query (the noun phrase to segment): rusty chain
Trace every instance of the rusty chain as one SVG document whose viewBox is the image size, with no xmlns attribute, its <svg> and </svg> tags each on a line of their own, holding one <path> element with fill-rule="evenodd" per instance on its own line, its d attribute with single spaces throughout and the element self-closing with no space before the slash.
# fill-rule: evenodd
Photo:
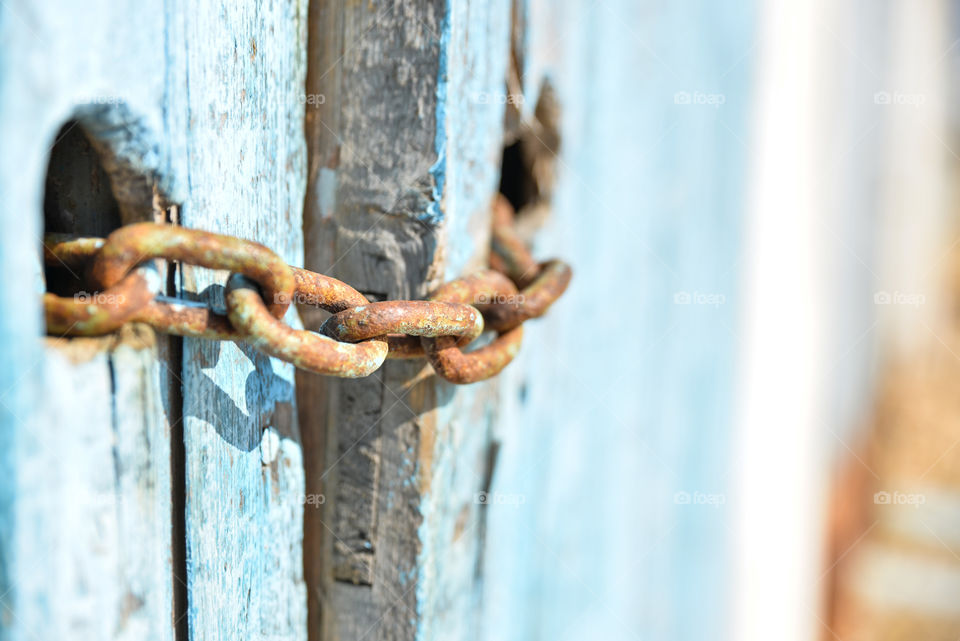
<svg viewBox="0 0 960 641">
<path fill-rule="evenodd" d="M 257 242 L 170 225 L 143 222 L 122 227 L 103 239 L 50 234 L 44 237 L 44 263 L 83 272 L 95 291 L 66 297 L 47 292 L 43 300 L 48 333 L 69 336 L 109 334 L 128 322 L 144 322 L 162 333 L 215 340 L 245 341 L 260 351 L 310 371 L 341 377 L 364 377 L 378 369 L 387 358 L 427 358 L 438 375 L 456 384 L 472 383 L 496 375 L 515 357 L 521 344 L 524 321 L 543 315 L 565 290 L 572 276 L 570 267 L 558 260 L 537 263 L 516 231 L 512 206 L 500 195 L 493 209 L 491 268 L 443 284 L 426 300 L 373 302 L 344 282 L 303 269 L 289 266 L 275 253 Z M 149 263 L 154 258 L 231 272 L 225 289 L 226 315 L 205 304 L 155 295 L 159 282 Z M 316 332 L 292 328 L 281 320 L 294 300 L 332 313 Z M 463 350 L 487 328 L 498 334 L 490 343 L 471 351 Z"/>
</svg>

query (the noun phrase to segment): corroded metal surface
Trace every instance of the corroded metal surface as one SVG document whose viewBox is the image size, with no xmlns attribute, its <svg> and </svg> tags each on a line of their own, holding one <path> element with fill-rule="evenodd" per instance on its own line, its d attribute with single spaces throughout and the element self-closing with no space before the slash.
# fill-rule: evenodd
<svg viewBox="0 0 960 641">
<path fill-rule="evenodd" d="M 45 293 L 43 299 L 47 329 L 48 333 L 62 335 L 100 335 L 112 332 L 133 319 L 134 315 L 151 301 L 153 294 L 146 277 L 141 272 L 133 272 L 126 275 L 113 286 L 98 292 L 81 292 L 71 297 L 63 297 L 50 293 Z"/>
<path fill-rule="evenodd" d="M 468 384 L 489 378 L 497 374 L 512 361 L 519 349 L 522 339 L 522 327 L 500 333 L 489 345 L 465 354 L 454 339 L 444 336 L 435 338 L 427 337 L 421 339 L 423 348 L 434 369 L 442 378 L 457 384 Z M 518 294 L 515 284 L 497 271 L 487 270 L 448 282 L 433 293 L 430 299 L 479 305 L 494 301 L 515 299 Z"/>
<path fill-rule="evenodd" d="M 116 283 L 137 264 L 152 258 L 165 258 L 199 266 L 244 274 L 262 286 L 267 306 L 274 318 L 282 318 L 290 304 L 295 286 L 294 276 L 291 269 L 277 254 L 256 242 L 176 226 L 151 223 L 136 223 L 121 228 L 110 234 L 100 251 L 94 257 L 89 272 L 92 281 L 102 287 L 109 287 Z"/>
<path fill-rule="evenodd" d="M 463 352 L 457 345 L 455 340 L 449 337 L 423 338 L 425 352 L 434 370 L 447 381 L 458 384 L 467 384 L 481 381 L 496 375 L 511 362 L 518 352 L 522 341 L 523 327 L 519 326 L 498 336 L 491 344 L 467 353 Z"/>
<path fill-rule="evenodd" d="M 80 291 L 71 297 L 58 296 L 48 292 L 43 297 L 46 324 L 48 333 L 62 335 L 98 335 L 112 332 L 133 319 L 134 315 L 151 301 L 154 289 L 149 281 L 149 271 L 137 270 L 126 275 L 112 286 L 101 291 L 91 292 Z M 104 244 L 104 239 L 90 238 L 75 239 L 62 234 L 47 234 L 43 241 L 44 263 L 56 267 L 62 267 L 72 273 L 82 272 L 84 266 Z"/>
<path fill-rule="evenodd" d="M 557 299 L 564 293 L 572 277 L 572 271 L 568 265 L 559 260 L 549 260 L 538 267 L 538 272 L 531 282 L 514 297 L 505 297 L 486 303 L 479 303 L 477 306 L 483 314 L 488 328 L 503 331 L 516 327 L 527 320 L 542 316 Z"/>
<path fill-rule="evenodd" d="M 530 253 L 525 244 L 516 231 L 514 225 L 514 211 L 509 201 L 501 194 L 495 198 L 492 214 L 493 221 L 492 234 L 492 247 L 494 254 L 491 258 L 491 265 L 498 270 L 506 274 L 521 288 L 530 283 L 540 270 L 540 266 Z"/>
<path fill-rule="evenodd" d="M 105 240 L 101 238 L 77 238 L 63 233 L 49 233 L 44 235 L 43 242 L 43 248 L 44 260 L 47 265 L 61 266 L 73 272 L 81 272 L 89 260 L 103 245 Z"/>
<path fill-rule="evenodd" d="M 388 348 L 385 340 L 375 339 L 355 344 L 340 342 L 313 332 L 294 329 L 272 317 L 258 291 L 255 283 L 239 274 L 232 274 L 228 280 L 226 297 L 229 320 L 247 342 L 262 352 L 291 363 L 299 368 L 323 374 L 352 378 L 367 376 L 380 367 L 386 357 Z"/>
<path fill-rule="evenodd" d="M 484 327 L 483 318 L 477 310 L 469 305 L 450 302 L 424 301 L 389 301 L 371 303 L 348 309 L 331 316 L 321 327 L 321 332 L 340 341 L 354 342 L 389 334 L 401 334 L 424 337 L 453 336 L 464 337 L 468 342 L 480 335 Z"/>
<path fill-rule="evenodd" d="M 350 285 L 329 277 L 285 264 L 274 252 L 255 242 L 175 226 L 141 222 L 118 229 L 106 239 L 46 236 L 43 256 L 48 265 L 86 274 L 96 288 L 92 293 L 81 292 L 72 299 L 46 293 L 44 299 L 48 333 L 67 335 L 92 335 L 110 333 L 127 322 L 144 322 L 164 333 L 218 340 L 243 340 L 265 353 L 310 371 L 342 377 L 363 377 L 378 369 L 386 358 L 427 358 L 439 376 L 458 385 L 483 380 L 499 373 L 517 354 L 522 340 L 522 322 L 542 315 L 568 286 L 572 270 L 560 260 L 537 263 L 513 228 L 513 212 L 504 198 L 495 206 L 492 264 L 498 267 L 461 277 L 441 286 L 425 301 L 372 302 Z M 232 272 L 226 287 L 226 315 L 204 303 L 155 296 L 159 283 L 151 282 L 156 272 L 148 266 L 151 259 L 163 259 Z M 291 303 L 319 307 L 333 314 L 317 332 L 292 329 L 281 320 Z M 497 331 L 497 337 L 479 349 L 464 351 L 485 329 Z"/>
<path fill-rule="evenodd" d="M 169 299 L 158 297 L 131 317 L 131 321 L 147 323 L 159 331 L 169 334 L 215 340 L 234 340 L 240 338 L 239 333 L 234 329 L 226 315 L 218 313 L 202 302 Z"/>
<path fill-rule="evenodd" d="M 303 305 L 312 305 L 333 313 L 341 312 L 352 307 L 366 305 L 369 301 L 358 291 L 346 283 L 302 268 L 292 267 L 293 273 L 296 283 L 296 303 Z"/>
</svg>

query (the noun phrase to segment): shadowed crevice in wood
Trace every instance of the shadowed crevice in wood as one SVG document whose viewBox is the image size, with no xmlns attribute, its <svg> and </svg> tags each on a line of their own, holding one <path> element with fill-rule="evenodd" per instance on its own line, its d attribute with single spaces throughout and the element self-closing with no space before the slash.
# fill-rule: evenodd
<svg viewBox="0 0 960 641">
<path fill-rule="evenodd" d="M 172 614 L 174 641 L 189 641 L 188 616 L 188 577 L 186 539 L 186 483 L 183 396 L 182 384 L 184 347 L 182 337 L 170 335 L 159 340 L 159 359 L 168 364 L 165 391 L 167 395 L 164 404 L 167 409 L 167 421 L 170 429 L 171 538 L 172 600 L 173 610 Z M 180 272 L 177 266 L 169 266 L 166 273 L 165 294 L 175 296 L 180 289 Z M 165 213 L 164 223 L 179 224 L 179 207 L 169 207 Z"/>
<path fill-rule="evenodd" d="M 112 97 L 109 103 L 88 103 L 76 108 L 72 118 L 62 126 L 52 144 L 45 187 L 44 217 L 47 231 L 69 232 L 102 237 L 122 224 L 145 221 L 162 221 L 167 208 L 179 199 L 173 192 L 173 182 L 161 169 L 160 140 L 143 119 L 121 100 Z"/>
<path fill-rule="evenodd" d="M 170 461 L 172 546 L 171 551 L 172 570 L 174 641 L 188 641 L 188 627 L 187 610 L 188 606 L 185 510 L 186 502 L 185 450 L 183 420 L 183 397 L 181 384 L 183 368 L 183 338 L 169 335 L 161 344 L 160 358 L 170 364 L 166 387 L 167 397 L 165 404 L 168 409 L 168 423 L 170 427 L 171 453 Z M 172 272 L 168 291 L 176 291 Z"/>
<path fill-rule="evenodd" d="M 110 178 L 102 162 L 100 154 L 91 144 L 81 125 L 75 119 L 65 123 L 58 132 L 50 152 L 44 187 L 44 233 L 67 233 L 81 236 L 104 237 L 121 225 L 119 205 L 112 191 Z M 84 274 L 60 265 L 44 265 L 44 273 L 48 290 L 64 297 L 86 290 Z"/>
<path fill-rule="evenodd" d="M 161 141 L 144 120 L 123 101 L 118 100 L 109 104 L 89 104 L 77 110 L 76 118 L 84 130 L 92 146 L 100 155 L 103 166 L 110 178 L 111 188 L 118 204 L 123 225 L 141 221 L 163 220 L 163 213 L 173 202 L 184 200 L 179 194 L 172 193 L 174 182 L 167 172 L 162 171 Z"/>
<path fill-rule="evenodd" d="M 176 208 L 164 194 L 165 183 L 157 166 L 159 156 L 154 136 L 138 117 L 121 102 L 107 105 L 86 105 L 75 110 L 74 118 L 64 123 L 58 131 L 51 146 L 44 184 L 44 233 L 63 233 L 81 236 L 104 238 L 122 225 L 142 221 L 167 221 L 167 211 Z M 67 296 L 85 289 L 84 274 L 56 265 L 44 267 L 48 290 Z"/>
</svg>

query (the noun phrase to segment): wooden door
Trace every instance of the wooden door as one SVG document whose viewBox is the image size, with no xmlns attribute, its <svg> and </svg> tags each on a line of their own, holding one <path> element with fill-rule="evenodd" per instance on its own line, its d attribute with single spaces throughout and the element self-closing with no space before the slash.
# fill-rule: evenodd
<svg viewBox="0 0 960 641">
<path fill-rule="evenodd" d="M 723 618 L 726 580 L 718 513 L 691 513 L 674 500 L 675 492 L 723 492 L 733 306 L 678 307 L 674 296 L 696 291 L 733 298 L 745 104 L 683 106 L 686 91 L 734 96 L 745 86 L 752 4 L 652 3 L 522 0 L 230 0 L 93 0 L 89 2 L 4 0 L 0 10 L 0 350 L 0 639 L 318 640 L 431 640 L 603 638 L 706 638 Z M 392 361 L 366 379 L 341 380 L 301 373 L 242 344 L 165 337 L 136 324 L 103 338 L 43 337 L 41 247 L 44 230 L 103 235 L 119 225 L 150 220 L 258 240 L 290 262 L 345 280 L 373 300 L 423 297 L 444 281 L 487 263 L 492 202 L 500 188 L 524 208 L 538 257 L 569 256 L 577 273 L 570 294 L 528 331 L 521 357 L 496 379 L 464 388 L 439 381 L 423 361 Z M 222 305 L 225 275 L 187 265 L 159 266 L 164 294 Z M 677 594 L 695 584 L 708 613 L 691 620 Z M 319 311 L 289 311 L 285 322 L 316 329 Z M 636 552 L 628 571 L 644 574 L 644 582 L 620 578 L 621 565 Z M 716 392 L 694 408 L 685 400 L 716 383 Z M 704 190 L 685 200 L 681 180 L 697 181 Z M 701 350 L 716 350 L 717 358 L 704 367 Z"/>
<path fill-rule="evenodd" d="M 0 583 L 4 638 L 189 639 L 302 639 L 309 638 L 405 638 L 473 628 L 481 535 L 474 495 L 484 484 L 495 382 L 460 391 L 421 374 L 425 364 L 391 364 L 367 380 L 341 382 L 294 375 L 293 368 L 240 344 L 168 337 L 136 325 L 104 338 L 44 338 L 39 293 L 45 288 L 39 255 L 45 230 L 103 236 L 119 225 L 150 220 L 256 239 L 286 259 L 348 280 L 372 299 L 422 297 L 443 280 L 486 261 L 490 203 L 497 190 L 502 143 L 511 17 L 510 3 L 178 2 L 33 3 L 15 0 L 0 8 L 3 42 L 0 104 L 3 267 L 13 283 L 1 302 L 3 465 Z M 224 275 L 182 264 L 162 272 L 165 294 L 222 304 Z"/>
</svg>

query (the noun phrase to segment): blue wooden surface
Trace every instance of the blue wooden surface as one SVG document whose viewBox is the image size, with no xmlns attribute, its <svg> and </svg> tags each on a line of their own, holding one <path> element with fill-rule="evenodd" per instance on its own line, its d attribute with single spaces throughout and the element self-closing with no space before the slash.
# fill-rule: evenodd
<svg viewBox="0 0 960 641">
<path fill-rule="evenodd" d="M 172 372 L 148 333 L 126 332 L 119 339 L 43 341 L 39 293 L 43 287 L 39 260 L 43 222 L 44 173 L 58 130 L 71 118 L 131 172 L 153 180 L 159 193 L 180 206 L 183 223 L 254 238 L 276 249 L 292 264 L 302 262 L 301 209 L 305 174 L 302 130 L 306 3 L 265 4 L 252 2 L 192 6 L 179 2 L 5 3 L 0 8 L 0 26 L 5 42 L 0 58 L 0 128 L 7 143 L 0 154 L 0 264 L 15 276 L 0 298 L 0 429 L 3 440 L 0 503 L 0 638 L 169 639 L 187 612 L 173 610 L 173 593 L 190 584 L 190 638 L 292 638 L 305 638 L 305 601 L 301 560 L 303 482 L 292 397 L 292 368 L 223 343 L 207 361 L 192 344 L 185 352 L 189 373 Z M 187 501 L 188 577 L 172 566 L 171 519 Z M 178 394 L 182 377 L 189 472 L 171 465 L 170 450 L 178 445 Z M 138 202 L 125 202 L 125 189 L 116 189 L 126 222 L 153 218 L 151 192 Z M 186 270 L 183 289 L 222 283 L 226 274 L 207 276 Z M 171 476 L 188 475 L 187 498 L 171 495 Z"/>
<path fill-rule="evenodd" d="M 292 365 L 269 358 L 241 343 L 188 340 L 184 341 L 183 393 L 186 493 L 185 522 L 190 638 L 196 640 L 245 638 L 306 639 L 306 601 L 302 562 L 304 486 L 302 457 L 294 396 Z M 181 212 L 184 225 L 256 240 L 274 250 L 290 265 L 303 265 L 302 212 L 306 170 L 303 124 L 306 59 L 306 3 L 291 1 L 269 3 L 252 0 L 222 5 L 182 6 L 183 28 L 173 33 L 185 46 L 171 48 L 172 65 L 182 64 L 186 87 L 180 108 L 187 129 L 182 133 L 191 192 Z M 183 288 L 221 304 L 225 274 L 185 266 L 183 270 Z M 297 326 L 296 310 L 289 310 L 286 321 Z"/>
<path fill-rule="evenodd" d="M 489 206 L 498 186 L 504 104 L 496 98 L 503 95 L 509 53 L 510 5 L 504 0 L 489 2 L 449 2 L 443 38 L 444 88 L 437 105 L 441 145 L 438 149 L 444 175 L 442 201 L 446 237 L 443 252 L 443 273 L 447 281 L 480 266 L 485 259 L 489 240 Z M 421 501 L 423 520 L 418 531 L 420 536 L 417 639 L 473 639 L 482 624 L 481 594 L 477 568 L 484 543 L 483 511 L 475 497 L 483 488 L 493 415 L 489 412 L 498 384 L 496 380 L 467 387 L 453 385 L 437 379 L 434 444 L 417 473 L 428 478 Z"/>
<path fill-rule="evenodd" d="M 416 473 L 389 482 L 421 486 L 418 570 L 407 578 L 418 597 L 402 634 L 423 639 L 699 639 L 719 637 L 728 617 L 728 506 L 698 503 L 698 495 L 718 503 L 727 496 L 740 237 L 754 11 L 753 2 L 603 0 L 595 4 L 531 1 L 527 6 L 526 110 L 529 116 L 543 77 L 549 76 L 561 96 L 563 149 L 553 217 L 537 240 L 537 254 L 570 257 L 576 273 L 572 289 L 546 320 L 531 324 L 520 359 L 495 383 L 466 390 L 437 385 L 438 408 L 417 425 L 433 439 L 406 455 L 416 460 Z M 23 223 L 23 211 L 39 211 L 47 147 L 30 141 L 49 139 L 81 96 L 121 92 L 162 139 L 151 162 L 161 167 L 172 194 L 185 200 L 184 223 L 259 238 L 296 263 L 300 260 L 299 211 L 304 175 L 297 88 L 303 85 L 303 5 L 290 2 L 261 11 L 251 2 L 222 8 L 154 4 L 34 14 L 23 2 L 0 9 L 0 29 L 32 56 L 2 58 L 7 80 L 0 82 L 0 128 L 10 149 L 0 155 L 2 271 L 35 274 L 39 214 Z M 292 401 L 290 368 L 227 345 L 206 349 L 187 345 L 187 530 L 191 638 L 303 637 L 304 612 L 298 553 L 302 486 L 296 437 L 281 405 Z M 443 225 L 443 271 L 448 277 L 482 261 L 489 199 L 495 187 L 502 103 L 477 101 L 477 93 L 500 94 L 507 58 L 509 4 L 448 1 L 441 31 L 439 92 L 428 106 L 436 115 L 433 174 L 436 189 L 419 218 Z M 13 482 L 0 485 L 0 589 L 5 593 L 3 634 L 20 640 L 45 619 L 58 631 L 66 611 L 43 582 L 19 583 L 26 576 L 58 577 L 34 546 L 18 547 L 39 528 L 55 527 L 42 510 L 49 498 L 19 508 L 30 473 L 20 455 L 35 456 L 42 443 L 23 439 L 44 378 L 19 371 L 42 356 L 36 280 L 12 278 L 0 297 L 0 466 Z M 501 443 L 490 506 L 478 505 L 491 438 Z M 94 12 L 122 35 L 116 44 L 103 28 L 77 29 Z M 171 634 L 170 620 L 152 615 L 143 614 L 158 634 Z M 184 285 L 199 289 L 216 281 L 188 273 Z M 97 592 L 113 609 L 119 613 L 124 595 Z M 124 542 L 141 556 L 151 551 L 133 540 Z M 675 303 L 686 292 L 694 304 Z"/>
<path fill-rule="evenodd" d="M 563 146 L 559 188 L 551 222 L 537 243 L 538 252 L 571 257 L 575 275 L 570 291 L 545 320 L 531 324 L 519 362 L 510 368 L 503 381 L 498 435 L 504 444 L 492 488 L 505 502 L 490 507 L 488 544 L 485 554 L 486 638 L 491 640 L 630 639 L 717 639 L 727 634 L 732 575 L 728 566 L 730 507 L 725 501 L 730 490 L 731 400 L 736 372 L 738 251 L 742 226 L 754 3 L 748 2 L 610 2 L 597 5 L 530 3 L 531 58 L 526 79 L 527 93 L 547 74 L 557 85 L 563 110 Z M 715 94 L 723 96 L 723 105 L 696 104 Z M 691 294 L 693 304 L 675 304 L 675 295 Z"/>
<path fill-rule="evenodd" d="M 40 258 L 45 172 L 59 131 L 71 117 L 142 175 L 153 175 L 170 157 L 158 152 L 158 132 L 162 131 L 163 51 L 163 13 L 159 3 L 51 3 L 7 2 L 0 9 L 0 30 L 4 44 L 0 57 L 0 130 L 6 142 L 0 154 L 0 261 L 10 278 L 0 299 L 0 379 L 0 432 L 3 436 L 0 500 L 0 639 L 96 638 L 173 638 L 170 541 L 169 438 L 160 389 L 167 375 L 157 367 L 155 344 L 141 334 L 127 333 L 115 340 L 44 341 L 39 295 L 43 288 Z M 160 190 L 176 191 L 167 171 Z"/>
</svg>

